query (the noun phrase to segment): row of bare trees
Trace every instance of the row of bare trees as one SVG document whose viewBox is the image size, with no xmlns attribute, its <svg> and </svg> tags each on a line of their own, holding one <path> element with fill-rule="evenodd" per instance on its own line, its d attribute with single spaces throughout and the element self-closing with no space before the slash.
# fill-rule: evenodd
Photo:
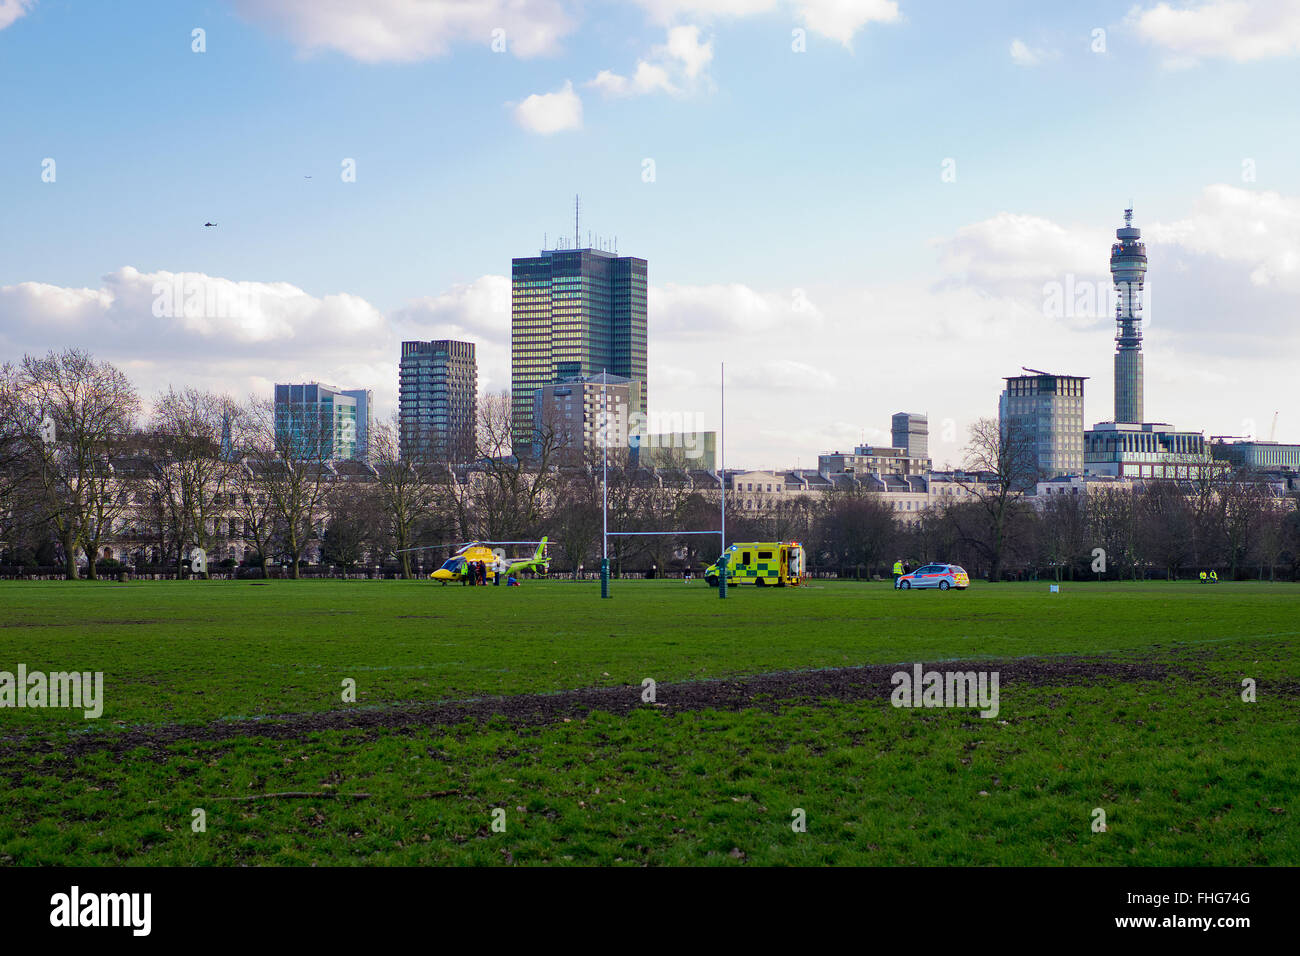
<svg viewBox="0 0 1300 956">
<path fill-rule="evenodd" d="M 479 402 L 476 447 L 462 466 L 438 461 L 390 421 L 370 430 L 367 463 L 335 461 L 333 420 L 314 406 L 278 406 L 263 398 L 244 401 L 196 389 L 168 389 L 145 404 L 121 369 L 71 349 L 0 367 L 0 563 L 60 564 L 67 577 L 96 576 L 106 548 L 124 543 L 179 573 L 195 550 L 239 555 L 267 572 L 274 562 L 296 577 L 309 556 L 342 568 L 385 565 L 408 577 L 462 541 L 531 541 L 548 534 L 555 570 L 574 572 L 599 562 L 604 519 L 612 532 L 711 531 L 719 527 L 717 479 L 680 469 L 654 474 L 634 468 L 625 450 L 581 459 L 562 435 L 541 427 L 526 461 L 513 455 L 509 393 L 490 395 Z M 1152 483 L 1136 491 L 1117 487 L 1036 502 L 1016 493 L 1035 479 L 1031 441 L 986 419 L 973 426 L 966 461 L 968 493 L 902 519 L 886 495 L 846 481 L 819 495 L 791 495 L 776 505 L 755 510 L 727 507 L 728 540 L 802 540 L 813 568 L 848 575 L 884 575 L 895 559 L 954 562 L 994 581 L 1013 574 L 1092 575 L 1098 548 L 1109 576 L 1172 575 L 1212 566 L 1231 576 L 1300 571 L 1300 501 L 1246 475 L 1197 483 Z M 613 573 L 699 567 L 717 557 L 718 539 L 707 535 L 617 533 L 608 540 Z"/>
<path fill-rule="evenodd" d="M 558 467 L 563 439 L 553 429 L 539 429 L 528 461 L 513 456 L 509 393 L 492 394 L 478 404 L 477 446 L 466 455 L 474 474 L 447 462 L 393 421 L 379 424 L 369 435 L 367 462 L 337 462 L 333 417 L 314 405 L 286 405 L 255 397 L 244 402 L 194 388 L 169 389 L 145 404 L 121 369 L 74 348 L 0 366 L 0 564 L 25 558 L 40 564 L 59 562 L 68 578 L 97 576 L 104 548 L 127 537 L 146 547 L 156 562 L 181 570 L 196 548 L 208 552 L 233 545 L 251 553 L 267 572 L 272 561 L 281 561 L 293 576 L 313 549 L 344 566 L 393 560 L 410 576 L 414 549 L 476 538 L 506 540 L 542 534 L 558 501 L 575 502 L 573 488 L 561 491 Z"/>
</svg>

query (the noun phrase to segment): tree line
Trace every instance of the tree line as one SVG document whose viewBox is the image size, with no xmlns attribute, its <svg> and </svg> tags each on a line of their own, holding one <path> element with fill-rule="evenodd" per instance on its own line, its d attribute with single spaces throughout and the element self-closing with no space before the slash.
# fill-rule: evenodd
<svg viewBox="0 0 1300 956">
<path fill-rule="evenodd" d="M 684 460 L 671 467 L 637 469 L 624 448 L 593 455 L 553 428 L 539 427 L 527 460 L 512 456 L 511 402 L 508 391 L 481 398 L 472 449 L 458 449 L 454 460 L 402 432 L 396 418 L 370 428 L 366 462 L 333 461 L 334 421 L 318 411 L 188 388 L 169 388 L 145 402 L 123 371 L 76 348 L 23 359 L 0 367 L 0 566 L 57 566 L 68 579 L 129 568 L 182 574 L 197 548 L 209 555 L 208 568 L 238 566 L 246 573 L 298 577 L 311 562 L 346 570 L 373 569 L 408 578 L 439 564 L 458 544 L 474 540 L 523 541 L 549 536 L 553 573 L 574 575 L 599 564 L 605 499 L 611 531 L 666 533 L 609 538 L 613 574 L 697 572 L 718 557 L 719 538 L 673 532 L 718 530 L 721 522 L 718 477 L 689 470 Z M 1213 567 L 1226 577 L 1295 578 L 1300 571 L 1300 498 L 1244 472 L 1198 482 L 1158 482 L 1036 499 L 1018 493 L 1036 479 L 1029 438 L 985 418 L 971 428 L 962 498 L 931 497 L 930 507 L 901 516 L 886 493 L 844 476 L 823 492 L 777 496 L 752 509 L 727 496 L 727 541 L 802 541 L 812 574 L 885 578 L 895 560 L 956 563 L 988 579 L 1178 576 Z"/>
</svg>

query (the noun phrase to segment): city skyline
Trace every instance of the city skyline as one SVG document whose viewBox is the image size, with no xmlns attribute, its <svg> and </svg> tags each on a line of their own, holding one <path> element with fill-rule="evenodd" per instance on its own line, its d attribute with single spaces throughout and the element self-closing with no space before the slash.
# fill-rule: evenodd
<svg viewBox="0 0 1300 956">
<path fill-rule="evenodd" d="M 510 257 L 572 229 L 572 193 L 583 193 L 583 225 L 655 265 L 649 295 L 651 409 L 687 411 L 716 428 L 718 362 L 728 365 L 727 462 L 741 468 L 811 466 L 828 449 L 890 442 L 887 416 L 905 407 L 928 415 L 934 465 L 957 464 L 968 424 L 997 413 L 996 381 L 1024 366 L 1065 370 L 1094 382 L 1086 422 L 1111 419 L 1113 301 L 1106 254 L 1121 210 L 1134 206 L 1148 256 L 1145 416 L 1211 434 L 1266 434 L 1279 408 L 1278 440 L 1300 438 L 1282 400 L 1298 348 L 1293 302 L 1300 289 L 1299 133 L 1272 123 L 1293 83 L 1300 31 L 1282 3 L 1246 3 L 1250 16 L 1223 19 L 1224 3 L 1191 3 L 1174 19 L 1164 3 L 1108 3 L 1086 11 L 1042 11 L 1014 2 L 975 12 L 910 2 L 865 4 L 860 19 L 830 18 L 827 4 L 637 4 L 618 9 L 561 5 L 563 30 L 530 4 L 512 19 L 488 3 L 482 22 L 400 32 L 339 27 L 295 0 L 262 3 L 138 5 L 139 28 L 112 46 L 98 42 L 121 12 L 41 2 L 7 5 L 0 21 L 0 77 L 29 94 L 7 106 L 1 170 L 11 226 L 0 237 L 0 352 L 9 359 L 75 344 L 122 365 L 148 396 L 172 383 L 264 395 L 275 382 L 343 382 L 374 389 L 377 422 L 395 411 L 400 341 L 451 338 L 476 342 L 484 391 L 509 384 Z M 1141 99 L 1142 157 L 1113 148 L 1115 102 Z M 191 315 L 155 290 L 192 273 L 215 306 Z M 120 77 L 114 100 L 69 100 L 63 78 Z M 437 129 L 457 129 L 463 148 L 443 156 L 433 130 L 411 131 L 412 116 Z M 481 76 L 481 89 L 443 92 L 454 77 Z M 505 29 L 506 52 L 492 52 L 494 15 Z M 895 136 L 901 116 L 932 118 Z M 119 107 L 136 94 L 148 107 Z"/>
</svg>

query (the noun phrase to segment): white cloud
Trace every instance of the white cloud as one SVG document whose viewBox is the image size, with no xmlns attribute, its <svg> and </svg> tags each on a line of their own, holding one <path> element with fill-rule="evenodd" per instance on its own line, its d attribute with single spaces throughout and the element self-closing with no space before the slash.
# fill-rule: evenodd
<svg viewBox="0 0 1300 956">
<path fill-rule="evenodd" d="M 1142 39 L 1167 51 L 1166 65 L 1173 67 L 1190 66 L 1204 58 L 1223 58 L 1244 62 L 1300 53 L 1300 6 L 1292 0 L 1209 0 L 1191 6 L 1175 7 L 1164 1 L 1146 9 L 1135 5 L 1125 20 Z"/>
<path fill-rule="evenodd" d="M 542 94 L 532 94 L 514 108 L 514 118 L 520 126 L 532 132 L 548 135 L 567 130 L 582 128 L 583 112 L 581 97 L 574 91 L 572 82 L 566 80 L 565 85 L 555 92 Z"/>
<path fill-rule="evenodd" d="M 829 391 L 838 385 L 836 377 L 826 370 L 805 362 L 781 359 L 764 361 L 756 364 L 743 366 L 732 375 L 730 383 L 738 387 L 763 391 Z"/>
<path fill-rule="evenodd" d="M 871 22 L 894 23 L 900 19 L 898 4 L 892 0 L 801 0 L 795 5 L 797 16 L 813 31 L 836 41 L 849 48 L 854 35 L 862 28 Z"/>
<path fill-rule="evenodd" d="M 48 337 L 48 323 L 90 338 L 90 345 L 105 344 L 147 356 L 182 354 L 201 349 L 204 357 L 243 357 L 270 346 L 310 353 L 318 343 L 349 334 L 365 337 L 382 328 L 382 315 L 364 300 L 346 293 L 315 297 L 288 283 L 240 282 L 198 273 L 140 272 L 129 265 L 103 277 L 100 289 L 69 289 L 31 282 L 0 288 L 0 300 L 8 319 L 0 339 L 17 351 Z"/>
<path fill-rule="evenodd" d="M 643 95 L 656 92 L 664 92 L 674 95 L 683 95 L 703 86 L 712 85 L 706 70 L 713 57 L 713 40 L 701 41 L 699 27 L 691 24 L 669 28 L 665 43 L 655 47 L 649 58 L 638 61 L 636 69 L 631 78 L 603 69 L 588 85 L 609 96 Z"/>
<path fill-rule="evenodd" d="M 322 381 L 346 387 L 374 387 L 378 398 L 395 397 L 397 351 L 385 317 L 365 300 L 347 293 L 313 296 L 287 282 L 241 282 L 197 273 L 143 272 L 128 266 L 104 276 L 98 289 L 68 288 L 29 282 L 0 287 L 0 313 L 7 318 L 0 330 L 0 353 L 10 358 L 76 346 L 122 365 L 147 400 L 169 385 L 192 385 L 228 392 L 241 399 L 254 392 L 265 397 L 274 381 Z"/>
<path fill-rule="evenodd" d="M 608 96 L 642 95 L 658 91 L 677 94 L 677 89 L 672 83 L 665 69 L 640 60 L 635 72 L 631 78 L 606 70 L 600 71 L 595 78 L 585 84 Z"/>
<path fill-rule="evenodd" d="M 1250 281 L 1257 286 L 1277 285 L 1300 293 L 1300 199 L 1284 197 L 1277 192 L 1257 192 L 1223 184 L 1217 184 L 1206 188 L 1188 217 L 1168 224 L 1155 223 L 1144 232 L 1149 241 L 1176 244 L 1186 251 L 1240 264 L 1249 271 Z"/>
<path fill-rule="evenodd" d="M 0 30 L 9 26 L 26 13 L 35 4 L 35 0 L 0 0 Z"/>
<path fill-rule="evenodd" d="M 434 296 L 422 297 L 411 301 L 390 313 L 391 330 L 395 340 L 427 340 L 448 338 L 475 342 L 480 391 L 495 391 L 510 388 L 510 279 L 502 275 L 487 275 Z"/>
<path fill-rule="evenodd" d="M 668 283 L 650 288 L 648 308 L 654 319 L 653 334 L 662 337 L 669 336 L 683 341 L 726 334 L 761 336 L 778 329 L 788 329 L 796 325 L 811 328 L 819 326 L 823 316 L 802 289 L 782 292 L 759 292 L 743 284 L 682 285 Z"/>
<path fill-rule="evenodd" d="M 668 23 L 681 18 L 736 18 L 768 13 L 778 8 L 780 0 L 636 0 L 657 22 Z"/>
<path fill-rule="evenodd" d="M 1055 52 L 1044 48 L 1037 48 L 1031 47 L 1019 38 L 1014 38 L 1010 46 L 1010 54 L 1013 61 L 1017 65 L 1029 67 L 1036 66 L 1056 56 Z"/>
<path fill-rule="evenodd" d="M 656 49 L 656 54 L 677 62 L 688 80 L 697 80 L 707 68 L 713 56 L 712 40 L 700 42 L 700 30 L 698 26 L 686 25 L 671 28 L 668 32 L 667 41 L 663 46 Z"/>
<path fill-rule="evenodd" d="M 954 235 L 936 241 L 943 270 L 977 285 L 1002 291 L 1009 285 L 1024 284 L 1026 280 L 1058 279 L 1063 273 L 1105 273 L 1110 239 L 1102 229 L 1070 230 L 1041 217 L 1001 212 L 995 216 L 960 228 Z"/>
<path fill-rule="evenodd" d="M 656 22 L 670 24 L 683 19 L 706 20 L 725 18 L 739 18 L 787 11 L 812 31 L 849 47 L 855 34 L 871 22 L 896 23 L 902 18 L 896 0 L 637 0 Z"/>
<path fill-rule="evenodd" d="M 507 50 L 519 57 L 556 53 L 561 39 L 573 30 L 574 23 L 559 0 L 364 0 L 233 0 L 236 9 L 247 19 L 264 23 L 285 34 L 303 51 L 334 50 L 362 62 L 413 61 L 443 55 L 456 43 L 476 44 L 489 47 L 495 29 L 503 29 Z"/>
</svg>

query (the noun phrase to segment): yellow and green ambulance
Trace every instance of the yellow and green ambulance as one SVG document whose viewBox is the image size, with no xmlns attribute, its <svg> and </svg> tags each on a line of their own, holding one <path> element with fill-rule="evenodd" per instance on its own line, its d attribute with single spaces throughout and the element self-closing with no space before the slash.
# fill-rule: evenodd
<svg viewBox="0 0 1300 956">
<path fill-rule="evenodd" d="M 751 584 L 759 587 L 770 586 L 797 586 L 801 584 L 805 570 L 804 550 L 799 542 L 750 542 L 732 544 L 716 563 L 705 570 L 705 582 L 712 587 L 718 586 L 720 564 L 725 564 L 728 584 Z"/>
</svg>

